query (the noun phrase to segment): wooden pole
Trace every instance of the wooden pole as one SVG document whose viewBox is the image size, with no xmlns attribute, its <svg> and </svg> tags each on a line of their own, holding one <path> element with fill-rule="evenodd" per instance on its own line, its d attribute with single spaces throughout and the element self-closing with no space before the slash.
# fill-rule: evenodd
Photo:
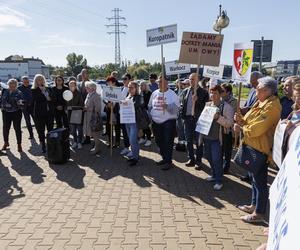
<svg viewBox="0 0 300 250">
<path fill-rule="evenodd" d="M 113 104 L 111 101 L 110 116 L 110 154 L 112 157 L 112 150 L 113 144 L 112 146 L 113 142 L 113 118 L 112 120 L 113 114 Z"/>
<path fill-rule="evenodd" d="M 240 113 L 240 106 L 241 94 L 242 86 L 242 82 L 239 82 L 238 94 L 237 105 L 237 109 L 236 111 L 239 115 Z M 238 146 L 239 137 L 240 139 L 240 134 L 236 132 L 235 131 L 235 135 L 234 148 L 238 148 L 239 144 Z"/>
<path fill-rule="evenodd" d="M 164 67 L 164 63 L 163 48 L 163 44 L 161 44 L 161 57 L 162 71 L 161 76 L 162 74 L 162 82 L 164 85 L 165 80 Z M 164 92 L 165 92 L 163 88 L 163 114 L 165 114 L 165 110 L 164 105 L 165 104 L 164 101 Z"/>
</svg>

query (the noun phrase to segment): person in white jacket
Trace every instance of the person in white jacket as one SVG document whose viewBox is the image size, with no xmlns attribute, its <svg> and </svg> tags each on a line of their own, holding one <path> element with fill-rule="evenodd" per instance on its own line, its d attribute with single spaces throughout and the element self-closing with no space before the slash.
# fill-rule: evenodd
<svg viewBox="0 0 300 250">
<path fill-rule="evenodd" d="M 158 145 L 162 159 L 161 161 L 157 162 L 157 165 L 162 167 L 162 170 L 169 170 L 172 166 L 172 157 L 174 140 L 176 132 L 176 121 L 179 108 L 179 99 L 175 92 L 168 88 L 168 82 L 165 78 L 163 81 L 161 76 L 159 79 L 159 89 L 155 90 L 152 94 L 150 98 L 148 106 L 148 110 L 152 119 L 152 126 L 155 139 L 157 145 Z"/>
</svg>

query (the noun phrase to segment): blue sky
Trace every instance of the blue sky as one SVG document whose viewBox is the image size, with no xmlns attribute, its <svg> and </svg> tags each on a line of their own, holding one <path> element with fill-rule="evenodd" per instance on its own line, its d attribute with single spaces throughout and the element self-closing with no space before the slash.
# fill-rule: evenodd
<svg viewBox="0 0 300 250">
<path fill-rule="evenodd" d="M 160 47 L 146 47 L 146 29 L 177 23 L 178 27 L 178 42 L 164 46 L 166 61 L 178 59 L 182 31 L 207 32 L 213 32 L 212 24 L 218 14 L 218 5 L 221 3 L 231 19 L 230 26 L 223 31 L 224 37 L 222 52 L 221 63 L 232 64 L 233 44 L 237 42 L 247 42 L 253 39 L 258 39 L 262 36 L 274 40 L 273 55 L 273 61 L 289 59 L 300 59 L 300 38 L 299 27 L 300 21 L 299 17 L 300 1 L 296 0 L 281 1 L 277 0 L 255 0 L 249 1 L 225 0 L 221 1 L 209 0 L 191 0 L 187 1 L 155 0 L 148 1 L 142 0 L 106 0 L 48 0 L 0 0 L 0 35 L 1 39 L 0 54 L 1 59 L 13 54 L 23 55 L 27 57 L 35 56 L 43 59 L 46 64 L 61 65 L 67 64 L 65 58 L 68 53 L 73 52 L 82 54 L 87 58 L 89 65 L 98 65 L 114 61 L 114 37 L 107 34 L 106 24 L 110 24 L 106 18 L 112 15 L 111 10 L 116 7 L 122 9 L 122 14 L 126 19 L 128 27 L 124 29 L 128 34 L 121 36 L 121 52 L 122 58 L 133 62 L 142 59 L 152 62 L 160 60 Z"/>
</svg>

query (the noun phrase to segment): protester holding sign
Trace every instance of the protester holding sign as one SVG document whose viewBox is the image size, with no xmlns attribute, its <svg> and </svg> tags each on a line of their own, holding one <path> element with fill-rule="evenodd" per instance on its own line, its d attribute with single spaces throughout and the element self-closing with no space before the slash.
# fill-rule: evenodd
<svg viewBox="0 0 300 250">
<path fill-rule="evenodd" d="M 187 147 L 189 160 L 186 164 L 187 167 L 193 167 L 197 164 L 198 165 L 197 169 L 200 170 L 201 168 L 203 153 L 203 144 L 198 144 L 199 133 L 195 131 L 197 121 L 206 104 L 209 100 L 208 92 L 199 86 L 197 81 L 198 77 L 196 73 L 192 73 L 189 78 L 190 82 L 190 87 L 184 89 L 180 100 L 181 108 L 180 113 L 182 118 L 184 122 L 184 129 L 185 137 L 187 141 Z M 194 152 L 194 143 L 196 143 L 197 148 L 196 153 L 196 158 Z M 192 115 L 193 101 L 195 104 L 194 114 Z"/>
<path fill-rule="evenodd" d="M 241 130 L 243 133 L 243 143 L 235 157 L 235 161 L 237 164 L 251 172 L 252 182 L 252 200 L 251 205 L 246 205 L 240 206 L 237 208 L 250 214 L 242 217 L 241 218 L 242 220 L 250 223 L 263 221 L 263 216 L 266 212 L 268 197 L 267 177 L 268 163 L 268 158 L 271 154 L 274 133 L 277 124 L 280 118 L 281 111 L 281 107 L 278 96 L 275 96 L 277 89 L 277 83 L 272 77 L 265 77 L 258 79 L 258 84 L 256 88 L 256 96 L 258 100 L 246 115 L 244 116 L 238 113 L 235 114 L 235 119 L 236 123 L 234 126 L 235 131 L 239 133 Z"/>
<path fill-rule="evenodd" d="M 293 107 L 294 101 L 292 97 L 293 97 L 293 88 L 296 83 L 300 81 L 299 77 L 295 76 L 291 76 L 286 78 L 283 84 L 283 91 L 284 95 L 280 100 L 280 102 L 282 106 L 281 119 L 286 119 L 293 110 L 292 105 Z"/>
<path fill-rule="evenodd" d="M 90 82 L 85 82 L 85 87 L 88 93 L 85 100 L 84 107 L 85 113 L 83 127 L 83 131 L 86 136 L 93 137 L 94 139 L 95 145 L 93 149 L 91 149 L 91 154 L 95 155 L 99 153 L 100 151 L 100 134 L 102 129 L 101 118 L 101 100 L 100 96 L 96 91 L 97 87 L 96 83 Z"/>
<path fill-rule="evenodd" d="M 211 102 L 207 104 L 208 107 L 212 107 L 217 109 L 217 111 L 214 115 L 212 123 L 208 135 L 202 135 L 204 141 L 204 145 L 206 157 L 212 169 L 212 174 L 207 180 L 215 183 L 213 188 L 216 190 L 221 190 L 223 186 L 222 181 L 223 172 L 222 159 L 222 138 L 223 130 L 229 129 L 233 126 L 234 122 L 233 118 L 234 114 L 234 111 L 231 106 L 227 103 L 221 100 L 222 89 L 220 85 L 217 85 L 210 89 L 210 96 Z"/>
<path fill-rule="evenodd" d="M 224 159 L 223 164 L 223 168 L 224 174 L 230 173 L 229 172 L 230 166 L 232 153 L 233 145 L 233 132 L 232 134 L 233 127 L 227 129 L 222 131 L 223 140 L 222 149 Z M 236 112 L 237 108 L 237 99 L 233 96 L 232 91 L 232 85 L 228 83 L 223 83 L 221 86 L 223 91 L 222 96 L 222 100 L 227 103 L 231 106 L 233 111 Z"/>
<path fill-rule="evenodd" d="M 120 134 L 121 130 L 120 123 L 120 117 L 119 110 L 120 108 L 119 103 L 115 102 L 108 101 L 104 99 L 105 106 L 104 111 L 105 111 L 107 116 L 106 129 L 108 137 L 108 146 L 119 147 L 120 145 Z M 116 87 L 117 81 L 117 79 L 111 76 L 109 76 L 106 80 L 108 86 L 112 87 Z M 112 140 L 111 135 L 111 125 L 115 126 L 114 127 L 115 133 L 115 143 L 114 145 L 110 145 L 110 144 Z"/>
<path fill-rule="evenodd" d="M 131 148 L 131 155 L 130 155 L 128 160 L 129 162 L 129 166 L 134 166 L 138 163 L 139 157 L 139 151 L 138 134 L 140 121 L 141 117 L 139 116 L 143 113 L 138 112 L 145 108 L 144 107 L 143 97 L 138 94 L 138 84 L 134 81 L 130 82 L 128 87 L 129 89 L 129 94 L 127 98 L 126 98 L 124 102 L 128 100 L 132 100 L 134 105 L 135 117 L 135 121 L 137 122 L 131 123 L 127 123 L 125 124 Z"/>
<path fill-rule="evenodd" d="M 162 159 L 161 161 L 157 162 L 157 166 L 162 166 L 162 170 L 167 170 L 172 168 L 172 158 L 174 139 L 176 131 L 176 122 L 177 114 L 179 107 L 179 100 L 177 96 L 173 90 L 168 89 L 168 81 L 160 76 L 159 81 L 159 89 L 153 92 L 148 105 L 148 109 L 153 121 L 152 127 L 156 142 L 159 148 Z"/>
<path fill-rule="evenodd" d="M 292 134 L 296 127 L 300 126 L 300 78 L 297 78 L 297 81 L 295 78 L 295 83 L 296 83 L 293 89 L 293 101 L 295 102 L 293 106 L 292 105 L 293 110 L 285 120 L 282 120 L 282 124 L 283 123 L 287 124 L 286 129 L 284 135 L 282 146 L 282 156 L 281 160 L 283 160 L 285 157 L 289 149 L 290 139 L 291 134 Z"/>
<path fill-rule="evenodd" d="M 73 149 L 77 148 L 80 149 L 82 148 L 83 130 L 83 111 L 84 103 L 82 94 L 78 90 L 76 81 L 72 80 L 69 83 L 69 87 L 71 91 L 73 94 L 73 98 L 67 103 L 68 117 L 70 125 L 70 133 L 72 134 L 73 138 L 73 142 L 72 147 Z"/>
</svg>

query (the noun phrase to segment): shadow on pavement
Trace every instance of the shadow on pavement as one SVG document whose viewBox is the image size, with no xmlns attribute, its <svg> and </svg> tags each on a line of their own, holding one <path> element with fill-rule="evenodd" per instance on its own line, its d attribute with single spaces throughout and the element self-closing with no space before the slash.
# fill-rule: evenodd
<svg viewBox="0 0 300 250">
<path fill-rule="evenodd" d="M 7 155 L 7 156 L 10 161 L 12 165 L 11 167 L 21 176 L 30 176 L 31 178 L 31 182 L 35 184 L 38 184 L 44 182 L 44 177 L 46 177 L 42 168 L 39 167 L 36 162 L 30 159 L 25 152 L 20 153 L 20 159 L 15 156 L 14 154 L 9 151 L 8 150 Z"/>
<path fill-rule="evenodd" d="M 17 179 L 10 174 L 9 168 L 4 166 L 0 159 L 0 209 L 1 209 L 10 205 L 11 205 L 14 199 L 25 197 L 22 187 L 19 186 Z"/>
</svg>

